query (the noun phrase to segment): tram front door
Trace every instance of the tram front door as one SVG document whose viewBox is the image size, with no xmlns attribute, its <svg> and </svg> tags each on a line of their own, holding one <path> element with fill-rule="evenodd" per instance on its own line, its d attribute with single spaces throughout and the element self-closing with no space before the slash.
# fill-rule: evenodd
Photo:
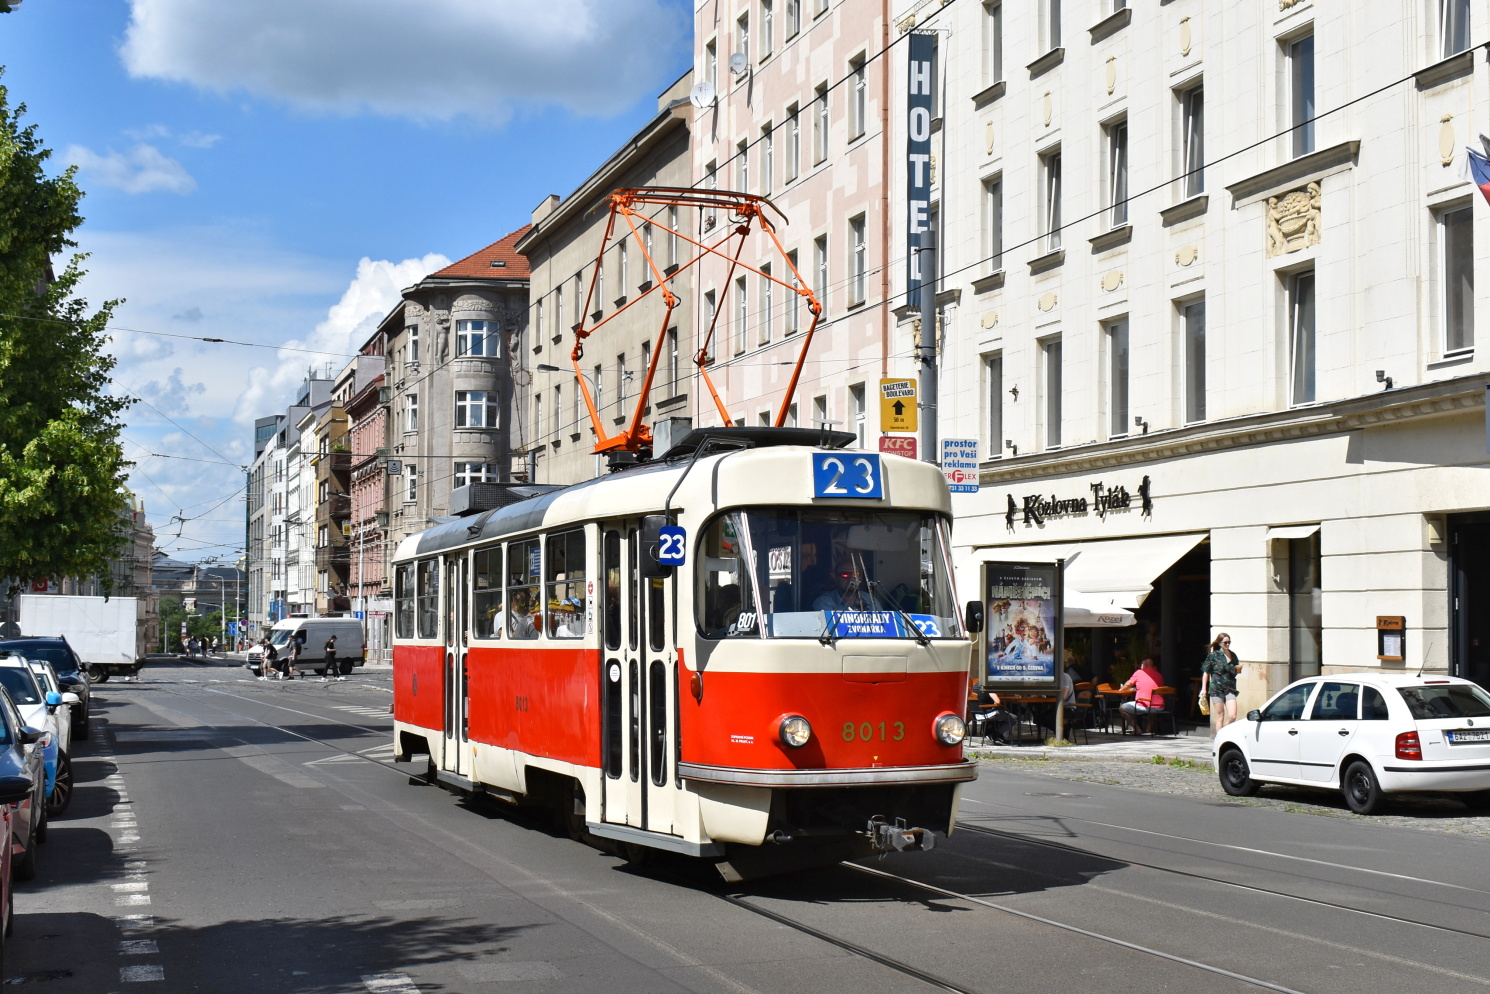
<svg viewBox="0 0 1490 994">
<path fill-rule="evenodd" d="M 448 556 L 443 564 L 444 584 L 442 593 L 444 613 L 444 744 L 441 768 L 462 777 L 470 777 L 471 764 L 465 742 L 467 735 L 467 654 L 469 637 L 467 604 L 465 600 L 467 560 L 464 555 Z"/>
<path fill-rule="evenodd" d="M 674 578 L 644 578 L 637 567 L 640 550 L 637 521 L 605 523 L 601 530 L 603 587 L 600 615 L 601 642 L 603 822 L 674 835 L 676 766 L 677 660 L 676 656 Z"/>
</svg>

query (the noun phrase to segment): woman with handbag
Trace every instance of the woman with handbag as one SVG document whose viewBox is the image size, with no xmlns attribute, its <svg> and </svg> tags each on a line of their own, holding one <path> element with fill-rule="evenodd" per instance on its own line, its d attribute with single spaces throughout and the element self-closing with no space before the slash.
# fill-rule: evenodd
<svg viewBox="0 0 1490 994">
<path fill-rule="evenodd" d="M 1238 658 L 1231 650 L 1231 637 L 1225 633 L 1219 633 L 1212 642 L 1202 668 L 1201 699 L 1208 702 L 1211 728 L 1213 738 L 1220 728 L 1235 721 L 1237 716 L 1237 678 L 1241 668 Z"/>
</svg>

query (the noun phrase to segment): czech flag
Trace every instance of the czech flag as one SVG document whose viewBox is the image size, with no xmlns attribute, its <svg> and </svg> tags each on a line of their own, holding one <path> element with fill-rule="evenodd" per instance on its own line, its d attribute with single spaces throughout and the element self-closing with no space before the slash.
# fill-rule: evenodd
<svg viewBox="0 0 1490 994">
<path fill-rule="evenodd" d="M 1461 177 L 1478 187 L 1490 204 L 1490 157 L 1466 146 L 1464 160 L 1461 170 Z"/>
</svg>

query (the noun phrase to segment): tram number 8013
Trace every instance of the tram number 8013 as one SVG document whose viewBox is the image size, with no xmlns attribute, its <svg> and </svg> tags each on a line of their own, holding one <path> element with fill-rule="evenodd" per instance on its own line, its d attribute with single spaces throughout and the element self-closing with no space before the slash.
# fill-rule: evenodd
<svg viewBox="0 0 1490 994">
<path fill-rule="evenodd" d="M 905 734 L 905 723 L 898 721 L 889 723 L 882 721 L 876 724 L 867 721 L 856 724 L 851 721 L 843 723 L 842 737 L 845 742 L 862 741 L 901 741 Z"/>
</svg>

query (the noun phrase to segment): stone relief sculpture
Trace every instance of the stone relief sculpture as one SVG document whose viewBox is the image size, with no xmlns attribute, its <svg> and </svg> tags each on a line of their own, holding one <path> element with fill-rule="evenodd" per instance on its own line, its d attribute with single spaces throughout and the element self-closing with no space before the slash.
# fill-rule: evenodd
<svg viewBox="0 0 1490 994">
<path fill-rule="evenodd" d="M 1266 213 L 1267 257 L 1271 258 L 1283 254 L 1295 252 L 1318 243 L 1321 238 L 1321 218 L 1322 196 L 1320 183 L 1310 182 L 1306 188 L 1289 192 L 1280 197 L 1269 197 Z"/>
</svg>

